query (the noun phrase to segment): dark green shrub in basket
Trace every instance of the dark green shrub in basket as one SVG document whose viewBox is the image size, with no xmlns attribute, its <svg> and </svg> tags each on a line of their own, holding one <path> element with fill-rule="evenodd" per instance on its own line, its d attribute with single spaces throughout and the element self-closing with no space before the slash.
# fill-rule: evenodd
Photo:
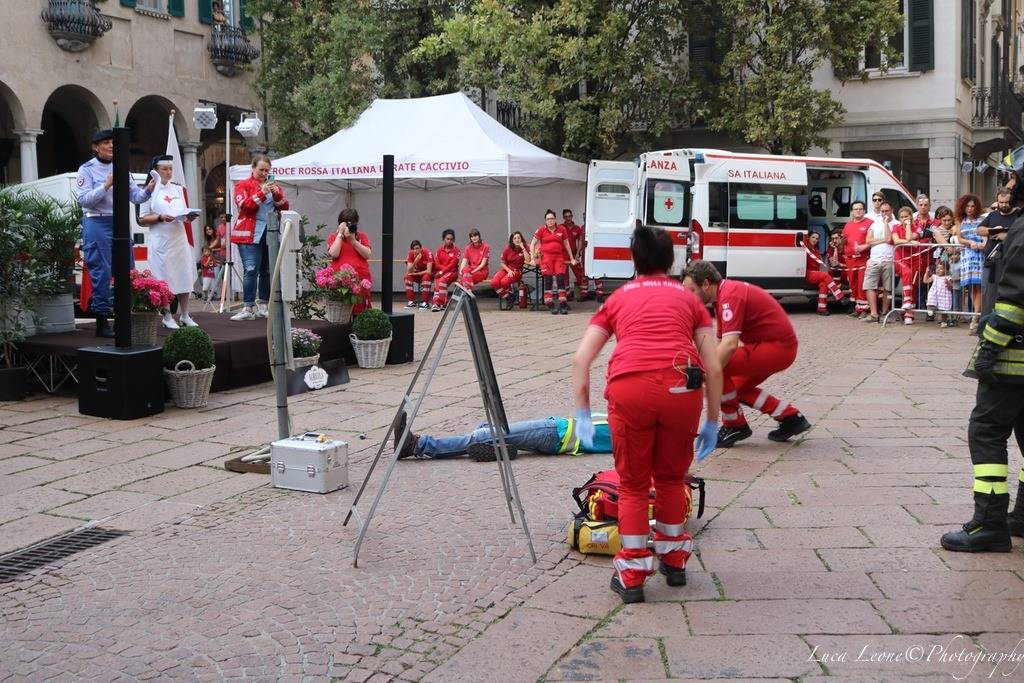
<svg viewBox="0 0 1024 683">
<path fill-rule="evenodd" d="M 183 327 L 172 332 L 166 339 L 163 346 L 163 362 L 166 369 L 173 370 L 178 362 L 184 360 L 191 361 L 195 366 L 195 370 L 204 370 L 214 365 L 214 347 L 208 334 L 198 327 Z"/>
<path fill-rule="evenodd" d="M 352 328 L 356 338 L 364 341 L 386 339 L 392 334 L 392 325 L 388 315 L 378 309 L 369 309 L 358 314 L 354 320 Z"/>
</svg>

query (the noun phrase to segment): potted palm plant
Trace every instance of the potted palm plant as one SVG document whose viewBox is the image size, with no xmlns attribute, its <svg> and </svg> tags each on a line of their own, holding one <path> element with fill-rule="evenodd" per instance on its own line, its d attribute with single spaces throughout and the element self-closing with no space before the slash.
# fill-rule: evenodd
<svg viewBox="0 0 1024 683">
<path fill-rule="evenodd" d="M 383 311 L 376 309 L 369 309 L 358 314 L 354 319 L 350 339 L 359 367 L 364 368 L 379 368 L 384 367 L 392 337 L 392 325 L 390 319 Z"/>
<path fill-rule="evenodd" d="M 216 369 L 213 343 L 207 333 L 197 327 L 183 327 L 172 332 L 165 340 L 163 350 L 164 373 L 173 402 L 177 407 L 184 408 L 203 407 L 207 405 L 213 378 Z"/>
<path fill-rule="evenodd" d="M 66 203 L 35 192 L 23 192 L 18 195 L 24 209 L 31 217 L 31 226 L 35 235 L 35 251 L 33 255 L 43 276 L 43 281 L 33 306 L 40 333 L 55 333 L 75 330 L 73 288 L 74 284 L 75 246 L 81 235 L 81 223 L 82 211 L 76 203 Z"/>
<path fill-rule="evenodd" d="M 330 322 L 348 324 L 354 304 L 362 298 L 364 291 L 372 285 L 368 281 L 361 279 L 352 266 L 346 264 L 336 271 L 329 266 L 318 270 L 315 277 L 316 286 L 325 299 L 326 319 Z"/>
<path fill-rule="evenodd" d="M 168 309 L 174 297 L 166 282 L 155 278 L 149 270 L 140 271 L 132 269 L 130 273 L 132 299 L 131 303 L 132 315 L 131 320 L 132 344 L 155 346 L 160 318 Z"/>
</svg>

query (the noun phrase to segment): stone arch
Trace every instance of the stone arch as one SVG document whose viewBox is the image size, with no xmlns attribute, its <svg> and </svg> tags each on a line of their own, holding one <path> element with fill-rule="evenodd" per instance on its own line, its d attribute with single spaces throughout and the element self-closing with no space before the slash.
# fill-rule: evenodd
<svg viewBox="0 0 1024 683">
<path fill-rule="evenodd" d="M 42 112 L 40 127 L 43 131 L 37 141 L 37 154 L 40 177 L 74 171 L 91 156 L 91 137 L 96 130 L 110 127 L 109 115 L 99 98 L 90 90 L 75 84 L 66 84 L 55 89 L 47 99 Z"/>
<path fill-rule="evenodd" d="M 174 126 L 179 145 L 191 140 L 191 128 L 181 109 L 170 100 L 160 95 L 148 95 L 138 99 L 130 108 L 124 119 L 124 125 L 131 129 L 131 169 L 142 171 L 148 169 L 153 156 L 165 153 L 167 144 L 167 121 L 172 109 L 174 113 Z"/>
<path fill-rule="evenodd" d="M 26 125 L 24 110 L 19 99 L 7 85 L 0 81 L 0 184 L 5 184 L 21 178 L 20 171 L 20 161 L 19 138 L 15 131 L 24 129 Z"/>
</svg>

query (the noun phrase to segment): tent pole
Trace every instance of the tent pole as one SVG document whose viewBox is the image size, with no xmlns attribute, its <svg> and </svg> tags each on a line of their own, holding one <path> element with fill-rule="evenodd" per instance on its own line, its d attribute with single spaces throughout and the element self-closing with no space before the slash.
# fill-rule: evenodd
<svg viewBox="0 0 1024 683">
<path fill-rule="evenodd" d="M 506 195 L 507 223 L 507 230 L 508 236 L 510 239 L 512 232 L 511 227 L 511 213 L 510 190 L 510 155 L 506 153 L 506 181 L 505 185 Z"/>
</svg>

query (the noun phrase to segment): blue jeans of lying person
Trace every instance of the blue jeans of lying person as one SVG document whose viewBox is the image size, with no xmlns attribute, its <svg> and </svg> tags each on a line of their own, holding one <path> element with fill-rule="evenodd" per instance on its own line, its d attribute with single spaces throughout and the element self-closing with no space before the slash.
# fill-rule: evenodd
<svg viewBox="0 0 1024 683">
<path fill-rule="evenodd" d="M 556 454 L 560 452 L 560 440 L 556 421 L 553 417 L 544 419 L 509 423 L 509 432 L 505 439 L 506 443 L 515 446 L 518 451 L 529 451 L 544 454 Z M 471 444 L 478 443 L 493 443 L 494 439 L 489 426 L 485 423 L 480 425 L 470 434 L 448 437 L 435 437 L 427 435 L 420 435 L 416 447 L 416 456 L 428 458 L 448 458 L 466 455 Z"/>
</svg>

